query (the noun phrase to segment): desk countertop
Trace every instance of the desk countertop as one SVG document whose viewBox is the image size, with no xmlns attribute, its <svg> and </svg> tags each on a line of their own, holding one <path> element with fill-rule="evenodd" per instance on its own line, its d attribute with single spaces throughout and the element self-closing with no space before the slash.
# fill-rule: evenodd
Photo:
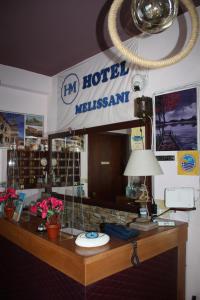
<svg viewBox="0 0 200 300">
<path fill-rule="evenodd" d="M 36 229 L 40 221 L 36 217 L 32 217 L 30 222 L 22 222 L 18 223 L 1 218 L 0 221 L 0 234 L 9 240 L 38 258 L 80 283 L 86 286 L 114 274 L 126 269 L 132 266 L 131 262 L 131 258 L 133 250 L 131 241 L 126 242 L 112 238 L 107 245 L 96 248 L 82 248 L 75 245 L 75 239 L 66 234 L 62 233 L 56 241 L 49 241 L 46 233 L 38 233 Z M 142 232 L 138 237 L 133 240 L 137 242 L 138 255 L 141 262 L 151 258 L 175 247 L 184 249 L 187 238 L 187 223 L 177 222 L 176 227 L 162 227 L 151 230 L 147 232 Z M 184 258 L 184 251 L 182 257 Z"/>
</svg>

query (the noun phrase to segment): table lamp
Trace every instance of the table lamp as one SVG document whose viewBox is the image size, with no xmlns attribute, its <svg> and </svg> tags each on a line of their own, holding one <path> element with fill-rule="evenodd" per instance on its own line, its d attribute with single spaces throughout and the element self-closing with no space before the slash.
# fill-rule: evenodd
<svg viewBox="0 0 200 300">
<path fill-rule="evenodd" d="M 124 172 L 125 177 L 126 176 L 144 176 L 145 178 L 142 190 L 142 194 L 140 195 L 138 200 L 134 201 L 140 203 L 142 207 L 146 206 L 147 202 L 149 202 L 149 194 L 148 189 L 146 185 L 146 176 L 152 176 L 164 174 L 152 150 L 148 149 L 144 149 L 146 150 L 133 150 L 131 154 Z"/>
</svg>

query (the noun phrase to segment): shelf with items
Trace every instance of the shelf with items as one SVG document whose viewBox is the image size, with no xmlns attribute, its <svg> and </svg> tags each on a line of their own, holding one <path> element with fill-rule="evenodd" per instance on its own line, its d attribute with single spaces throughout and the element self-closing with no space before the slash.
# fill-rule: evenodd
<svg viewBox="0 0 200 300">
<path fill-rule="evenodd" d="M 73 152 L 68 150 L 70 149 L 64 149 L 61 151 L 53 151 L 52 154 L 51 168 L 52 182 L 52 186 L 71 186 L 76 182 L 80 182 L 80 153 L 78 152 Z"/>
<path fill-rule="evenodd" d="M 7 167 L 7 185 L 12 186 L 19 189 L 42 188 L 46 183 L 46 179 L 45 177 L 47 173 L 48 161 L 48 151 L 39 151 L 17 150 L 8 150 Z"/>
</svg>

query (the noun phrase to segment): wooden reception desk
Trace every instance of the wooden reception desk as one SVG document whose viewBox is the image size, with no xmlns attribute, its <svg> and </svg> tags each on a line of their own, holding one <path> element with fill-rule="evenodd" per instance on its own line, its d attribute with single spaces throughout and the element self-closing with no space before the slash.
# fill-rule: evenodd
<svg viewBox="0 0 200 300">
<path fill-rule="evenodd" d="M 32 217 L 29 223 L 24 221 L 17 223 L 0 218 L 0 235 L 26 251 L 57 270 L 63 273 L 75 281 L 86 287 L 119 272 L 132 267 L 131 258 L 133 251 L 133 244 L 130 242 L 126 242 L 112 238 L 110 242 L 104 246 L 96 248 L 81 248 L 75 245 L 75 239 L 66 234 L 61 233 L 59 237 L 56 241 L 52 241 L 48 240 L 46 233 L 38 233 L 36 229 L 39 221 L 36 217 Z M 144 262 L 161 254 L 173 248 L 177 248 L 177 299 L 183 300 L 185 291 L 185 257 L 187 234 L 187 223 L 177 222 L 176 227 L 160 227 L 146 232 L 142 232 L 138 237 L 133 240 L 137 242 L 137 252 L 140 262 Z"/>
</svg>

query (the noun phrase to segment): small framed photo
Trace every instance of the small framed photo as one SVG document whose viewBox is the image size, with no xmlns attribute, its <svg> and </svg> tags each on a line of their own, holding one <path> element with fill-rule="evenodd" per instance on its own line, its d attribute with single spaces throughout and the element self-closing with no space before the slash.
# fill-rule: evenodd
<svg viewBox="0 0 200 300">
<path fill-rule="evenodd" d="M 22 114 L 10 112 L 0 111 L 0 147 L 4 147 L 9 148 L 15 144 L 17 148 L 18 147 L 24 146 L 24 115 Z"/>
<path fill-rule="evenodd" d="M 43 131 L 44 117 L 41 115 L 26 115 L 25 122 L 25 129 L 26 139 L 27 137 L 31 138 L 36 137 L 36 138 L 44 136 L 43 135 Z"/>
<path fill-rule="evenodd" d="M 131 149 L 134 150 L 141 150 L 145 149 L 145 126 L 140 126 L 142 127 L 136 127 L 131 129 Z"/>
</svg>

